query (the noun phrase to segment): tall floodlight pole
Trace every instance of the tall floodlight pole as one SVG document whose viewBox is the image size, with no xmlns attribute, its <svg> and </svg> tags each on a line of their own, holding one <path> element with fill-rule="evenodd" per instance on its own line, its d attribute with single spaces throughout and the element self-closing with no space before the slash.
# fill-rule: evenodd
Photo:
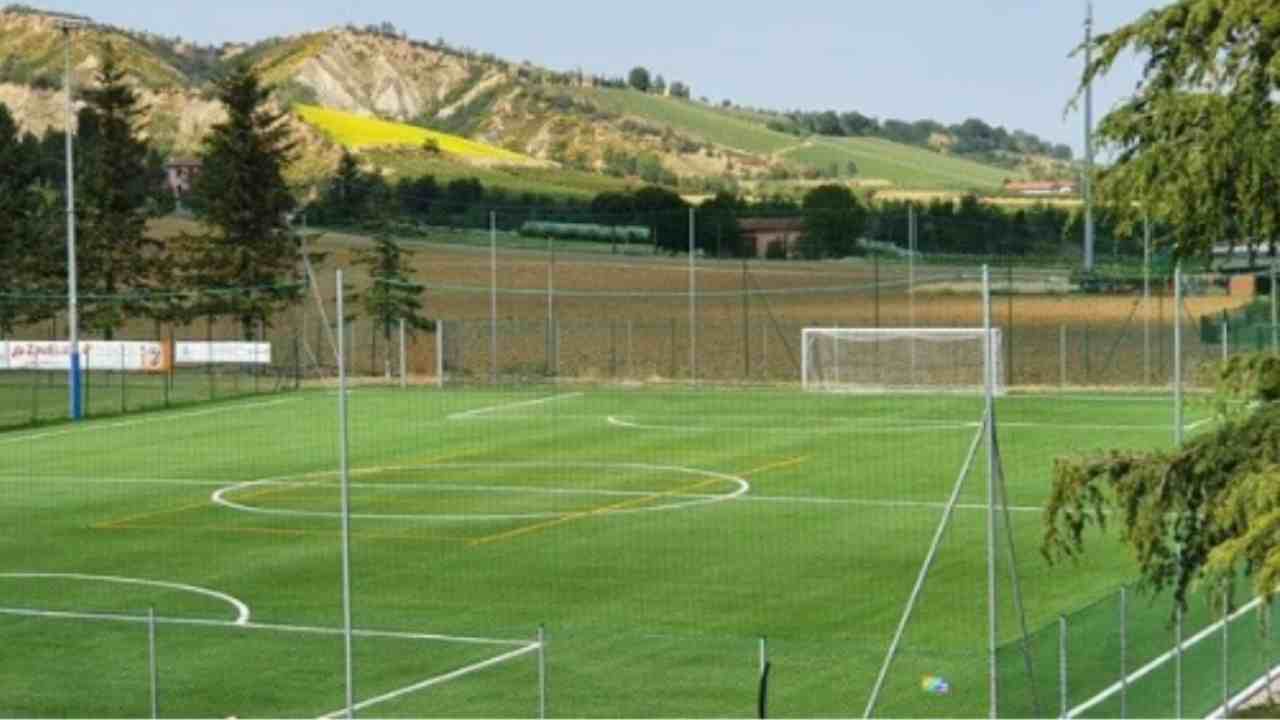
<svg viewBox="0 0 1280 720">
<path fill-rule="evenodd" d="M 87 17 L 76 15 L 48 13 L 64 34 L 65 76 L 65 113 L 66 117 L 65 142 L 67 238 L 67 260 L 69 348 L 68 353 L 69 360 L 68 381 L 69 397 L 68 410 L 71 421 L 79 420 L 82 415 L 80 381 L 77 280 L 75 204 L 74 190 L 73 126 L 74 122 L 72 57 L 72 31 L 91 22 Z"/>
<path fill-rule="evenodd" d="M 1083 260 L 1084 271 L 1094 270 L 1095 233 L 1093 211 L 1092 179 L 1094 155 L 1093 142 L 1093 108 L 1092 81 L 1086 82 L 1084 101 L 1084 168 L 1082 184 L 1082 190 L 1085 209 L 1085 218 Z M 1092 60 L 1093 18 L 1093 0 L 1086 0 L 1085 43 L 1085 68 L 1088 73 Z"/>
<path fill-rule="evenodd" d="M 697 383 L 697 367 L 696 354 L 697 336 L 696 313 L 696 262 L 695 235 L 696 209 L 691 207 L 688 212 L 689 222 L 689 262 L 688 267 L 689 277 L 688 282 L 689 298 L 689 337 L 689 375 L 691 383 Z"/>
</svg>

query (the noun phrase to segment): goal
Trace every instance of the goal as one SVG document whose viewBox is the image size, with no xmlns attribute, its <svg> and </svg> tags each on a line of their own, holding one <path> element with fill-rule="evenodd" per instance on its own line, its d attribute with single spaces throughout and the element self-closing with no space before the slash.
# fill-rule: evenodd
<svg viewBox="0 0 1280 720">
<path fill-rule="evenodd" d="M 802 334 L 801 356 L 803 389 L 810 390 L 856 392 L 983 392 L 987 331 L 980 328 L 805 328 Z M 991 336 L 995 351 L 991 353 L 994 392 L 1004 394 L 1005 382 L 1001 358 L 1002 338 L 999 328 L 992 328 Z"/>
</svg>

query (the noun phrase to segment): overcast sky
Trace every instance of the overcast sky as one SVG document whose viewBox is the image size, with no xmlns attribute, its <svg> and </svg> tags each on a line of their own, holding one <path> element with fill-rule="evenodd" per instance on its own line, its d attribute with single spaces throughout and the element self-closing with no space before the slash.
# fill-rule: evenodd
<svg viewBox="0 0 1280 720">
<path fill-rule="evenodd" d="M 760 107 L 853 110 L 877 117 L 911 120 L 932 118 L 949 124 L 973 116 L 1012 129 L 1024 129 L 1081 150 L 1083 129 L 1079 116 L 1063 114 L 1079 76 L 1081 60 L 1068 57 L 1082 37 L 1084 0 L 800 0 L 791 3 L 750 0 L 654 0 L 630 3 L 554 0 L 535 2 L 411 2 L 407 0 L 219 0 L 213 3 L 184 0 L 50 0 L 34 3 L 48 8 L 87 14 L 101 21 L 209 43 L 254 40 L 348 23 L 367 24 L 388 20 L 414 38 L 446 40 L 517 61 L 526 60 L 549 67 L 621 75 L 637 64 L 692 86 L 695 95 Z M 1096 0 L 1097 27 L 1105 31 L 1166 3 L 1161 0 Z M 1099 114 L 1131 91 L 1140 70 L 1139 60 L 1131 58 L 1095 90 Z"/>
</svg>

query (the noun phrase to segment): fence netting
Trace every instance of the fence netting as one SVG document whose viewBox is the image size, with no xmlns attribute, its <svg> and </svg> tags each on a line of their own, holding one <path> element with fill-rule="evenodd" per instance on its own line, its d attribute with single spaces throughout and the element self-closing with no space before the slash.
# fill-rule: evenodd
<svg viewBox="0 0 1280 720">
<path fill-rule="evenodd" d="M 394 717 L 787 716 L 1202 716 L 1236 697 L 1276 663 L 1266 604 L 1195 601 L 1179 621 L 1167 600 L 1129 588 L 1135 568 L 1114 530 L 1075 566 L 1047 568 L 1038 550 L 1054 458 L 1111 449 L 1156 450 L 1214 426 L 1203 367 L 1238 352 L 1277 351 L 1273 285 L 1234 281 L 1208 267 L 1175 268 L 1128 239 L 1115 239 L 1098 271 L 1083 274 L 1057 234 L 1028 229 L 1036 243 L 902 209 L 847 232 L 839 213 L 638 212 L 588 218 L 511 211 L 391 223 L 422 307 L 414 321 L 377 314 L 370 299 L 379 281 L 355 260 L 369 240 L 363 227 L 319 228 L 306 241 L 321 254 L 282 286 L 87 298 L 109 323 L 81 327 L 82 378 L 69 380 L 67 315 L 61 298 L 5 296 L 0 379 L 0 489 L 16 530 L 0 544 L 0 634 L 19 659 L 0 670 L 0 691 L 19 715 L 330 716 L 346 711 L 348 689 L 357 714 Z M 822 357 L 821 381 L 804 390 L 806 332 L 830 338 L 851 330 L 868 339 Z M 989 336 L 1000 385 L 987 402 L 983 340 Z M 910 340 L 967 332 L 955 349 L 922 349 Z M 66 423 L 72 384 L 81 390 L 85 421 Z"/>
</svg>

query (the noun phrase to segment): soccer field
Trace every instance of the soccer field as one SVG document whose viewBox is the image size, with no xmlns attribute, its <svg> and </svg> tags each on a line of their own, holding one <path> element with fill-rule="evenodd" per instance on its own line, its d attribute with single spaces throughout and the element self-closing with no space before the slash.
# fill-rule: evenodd
<svg viewBox="0 0 1280 720">
<path fill-rule="evenodd" d="M 795 390 L 562 388 L 462 390 L 365 388 L 350 393 L 351 578 L 356 702 L 370 716 L 528 717 L 538 715 L 540 661 L 545 661 L 548 714 L 564 716 L 754 716 L 762 650 L 770 661 L 769 710 L 773 716 L 860 716 L 952 488 L 980 431 L 984 401 L 976 395 L 802 393 Z M 0 485 L 8 530 L 0 540 L 1 715 L 137 716 L 150 714 L 147 612 L 154 607 L 159 712 L 169 716 L 318 716 L 344 707 L 337 395 L 328 390 L 306 390 L 0 434 Z M 1166 396 L 1012 395 L 997 400 L 1001 450 L 1028 624 L 1034 628 L 1106 594 L 1131 575 L 1127 552 L 1092 552 L 1075 568 L 1051 570 L 1040 556 L 1041 513 L 1055 456 L 1108 448 L 1159 448 L 1172 444 L 1172 404 Z M 876 711 L 887 716 L 986 714 L 986 457 L 980 448 Z M 1018 631 L 1002 576 L 999 635 L 1007 643 Z M 947 677 L 952 693 L 934 696 L 920 689 L 923 675 Z M 1195 429 L 1206 416 L 1192 408 L 1185 421 Z"/>
</svg>

